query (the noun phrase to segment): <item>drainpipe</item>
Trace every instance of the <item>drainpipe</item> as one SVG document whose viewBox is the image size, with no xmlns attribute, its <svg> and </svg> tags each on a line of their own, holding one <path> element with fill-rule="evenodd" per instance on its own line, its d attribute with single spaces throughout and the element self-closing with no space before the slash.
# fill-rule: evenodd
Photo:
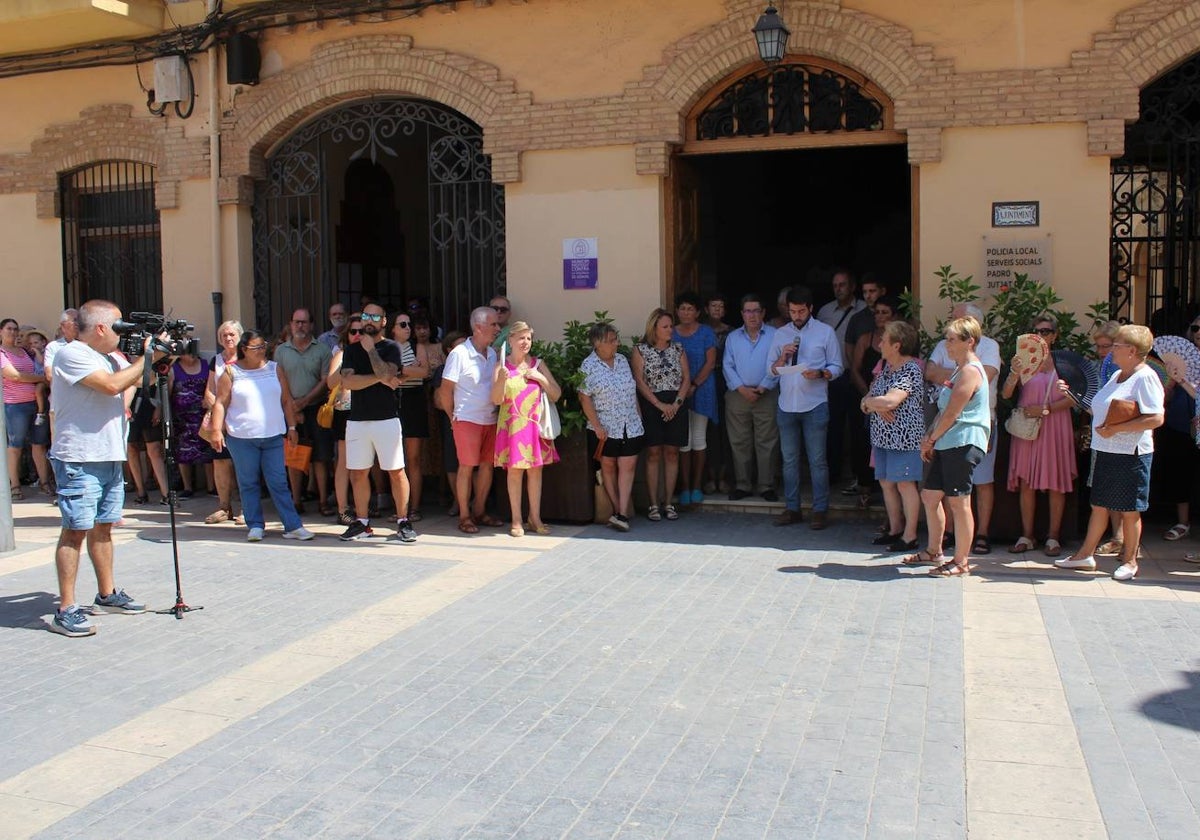
<svg viewBox="0 0 1200 840">
<path fill-rule="evenodd" d="M 214 41 L 208 53 L 209 87 L 210 185 L 211 211 L 211 250 L 212 298 L 215 330 L 223 320 L 223 282 L 221 216 L 219 198 L 220 161 L 219 90 L 219 45 Z M 216 13 L 220 0 L 207 0 L 207 13 L 210 17 Z"/>
</svg>

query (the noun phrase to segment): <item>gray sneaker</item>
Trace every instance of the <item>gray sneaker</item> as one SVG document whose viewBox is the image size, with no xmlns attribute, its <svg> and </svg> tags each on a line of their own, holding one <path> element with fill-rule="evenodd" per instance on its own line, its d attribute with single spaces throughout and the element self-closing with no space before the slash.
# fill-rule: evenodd
<svg viewBox="0 0 1200 840">
<path fill-rule="evenodd" d="M 252 527 L 248 530 L 246 538 L 248 542 L 262 542 L 265 536 L 265 532 L 263 528 L 256 527 Z"/>
<path fill-rule="evenodd" d="M 397 530 L 394 539 L 401 542 L 408 543 L 414 543 L 417 539 L 417 535 L 410 523 L 406 518 L 397 523 Z"/>
<path fill-rule="evenodd" d="M 94 635 L 97 629 L 77 604 L 56 612 L 49 626 L 50 631 L 69 637 L 80 637 Z"/>
<path fill-rule="evenodd" d="M 307 541 L 313 540 L 315 535 L 303 526 L 297 528 L 283 533 L 283 538 L 292 540 Z"/>
<path fill-rule="evenodd" d="M 146 612 L 145 605 L 137 602 L 123 590 L 118 590 L 105 597 L 97 594 L 92 607 L 92 614 L 108 613 L 117 614 L 138 614 Z"/>
</svg>

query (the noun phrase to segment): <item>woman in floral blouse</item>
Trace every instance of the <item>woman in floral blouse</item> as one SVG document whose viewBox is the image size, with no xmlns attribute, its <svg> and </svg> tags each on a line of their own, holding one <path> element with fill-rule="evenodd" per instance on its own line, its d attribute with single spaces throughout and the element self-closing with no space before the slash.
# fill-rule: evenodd
<svg viewBox="0 0 1200 840">
<path fill-rule="evenodd" d="M 604 489 L 615 511 L 608 523 L 619 531 L 628 531 L 632 491 L 638 458 L 643 446 L 644 427 L 637 399 L 637 388 L 628 360 L 618 352 L 619 338 L 616 329 L 607 323 L 592 324 L 588 337 L 594 351 L 580 365 L 585 379 L 578 389 L 581 406 L 586 418 L 590 451 L 599 453 Z"/>
<path fill-rule="evenodd" d="M 861 411 L 869 415 L 874 473 L 882 488 L 889 522 L 889 531 L 873 540 L 875 545 L 887 545 L 889 551 L 911 551 L 917 548 L 917 527 L 921 502 L 918 486 L 923 470 L 920 450 L 924 429 L 923 407 L 925 390 L 922 371 L 915 358 L 919 351 L 919 340 L 915 329 L 905 321 L 891 321 L 883 326 L 880 347 L 884 367 L 870 385 L 867 395 L 860 402 Z"/>
<path fill-rule="evenodd" d="M 646 434 L 647 459 L 646 472 L 650 502 L 647 517 L 653 521 L 678 519 L 678 513 L 672 501 L 678 477 L 680 448 L 687 445 L 689 432 L 688 413 L 683 407 L 686 396 L 690 393 L 691 379 L 687 357 L 682 346 L 672 339 L 674 323 L 672 314 L 658 307 L 649 316 L 643 338 L 634 348 L 632 362 Z M 661 508 L 659 502 L 660 478 L 665 472 L 665 497 Z"/>
</svg>

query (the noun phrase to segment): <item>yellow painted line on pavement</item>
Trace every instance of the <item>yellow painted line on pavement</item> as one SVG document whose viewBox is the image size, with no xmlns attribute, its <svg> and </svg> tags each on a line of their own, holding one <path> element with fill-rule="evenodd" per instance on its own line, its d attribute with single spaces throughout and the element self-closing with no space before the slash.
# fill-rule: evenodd
<svg viewBox="0 0 1200 840">
<path fill-rule="evenodd" d="M 44 830 L 118 788 L 422 621 L 426 618 L 531 561 L 580 529 L 560 528 L 552 538 L 514 540 L 506 535 L 472 540 L 424 539 L 416 555 L 423 558 L 453 552 L 458 563 L 350 616 L 103 733 L 97 733 L 82 744 L 0 782 L 0 837 L 25 838 Z M 487 547 L 487 551 L 467 551 L 463 549 Z"/>
</svg>

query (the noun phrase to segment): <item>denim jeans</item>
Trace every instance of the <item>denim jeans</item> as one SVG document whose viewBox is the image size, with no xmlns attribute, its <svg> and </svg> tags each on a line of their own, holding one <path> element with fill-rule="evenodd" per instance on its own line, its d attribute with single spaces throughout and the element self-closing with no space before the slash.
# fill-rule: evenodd
<svg viewBox="0 0 1200 840">
<path fill-rule="evenodd" d="M 265 478 L 271 497 L 280 516 L 285 531 L 295 530 L 303 524 L 295 508 L 291 494 L 285 467 L 283 435 L 266 438 L 236 438 L 227 434 L 225 441 L 233 460 L 242 502 L 244 519 L 249 528 L 265 528 L 261 497 L 260 474 Z"/>
<path fill-rule="evenodd" d="M 780 448 L 782 456 L 785 503 L 788 510 L 800 511 L 800 469 L 801 437 L 808 460 L 813 490 L 813 512 L 827 512 L 829 505 L 829 491 L 830 479 L 826 451 L 827 434 L 830 420 L 830 411 L 827 403 L 822 403 L 808 412 L 790 412 L 780 409 L 777 414 Z"/>
</svg>

